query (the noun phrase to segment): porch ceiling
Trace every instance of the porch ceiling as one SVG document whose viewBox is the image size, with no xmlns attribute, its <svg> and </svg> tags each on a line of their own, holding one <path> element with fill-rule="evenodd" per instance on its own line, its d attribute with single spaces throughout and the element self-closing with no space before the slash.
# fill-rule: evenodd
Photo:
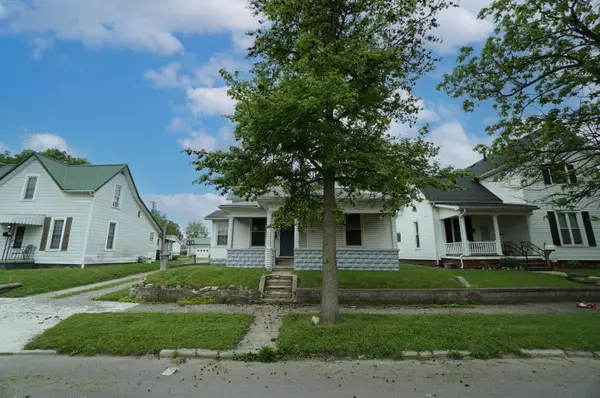
<svg viewBox="0 0 600 398">
<path fill-rule="evenodd" d="M 0 214 L 0 224 L 13 224 L 28 225 L 43 226 L 45 218 L 45 214 Z"/>
<path fill-rule="evenodd" d="M 475 214 L 506 214 L 504 215 L 513 214 L 522 214 L 524 215 L 529 214 L 535 210 L 539 209 L 539 207 L 525 204 L 510 204 L 506 203 L 496 204 L 459 203 L 454 204 L 448 203 L 437 203 L 433 206 L 447 211 L 444 218 L 453 217 L 455 212 L 465 212 L 466 215 Z"/>
</svg>

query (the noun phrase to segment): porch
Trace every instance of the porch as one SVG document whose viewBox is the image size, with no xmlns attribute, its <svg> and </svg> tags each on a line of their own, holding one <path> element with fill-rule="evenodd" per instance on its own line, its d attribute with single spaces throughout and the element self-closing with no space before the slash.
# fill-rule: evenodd
<svg viewBox="0 0 600 398">
<path fill-rule="evenodd" d="M 35 263 L 35 254 L 37 250 L 35 242 L 39 243 L 41 232 L 45 217 L 44 215 L 0 215 L 0 229 L 1 233 L 0 242 L 0 263 L 4 268 L 9 265 L 13 265 L 17 266 L 31 264 Z"/>
</svg>

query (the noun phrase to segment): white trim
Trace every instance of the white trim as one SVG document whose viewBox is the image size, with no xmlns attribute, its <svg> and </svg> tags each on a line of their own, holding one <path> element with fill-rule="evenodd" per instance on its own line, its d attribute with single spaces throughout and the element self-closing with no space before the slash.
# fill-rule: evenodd
<svg viewBox="0 0 600 398">
<path fill-rule="evenodd" d="M 569 248 L 571 247 L 575 248 L 588 247 L 589 243 L 587 240 L 587 234 L 585 230 L 585 226 L 582 219 L 580 211 L 567 211 L 563 212 L 555 211 L 557 227 L 558 228 L 559 238 L 561 242 L 561 247 Z M 576 243 L 573 234 L 573 229 L 568 214 L 574 214 L 576 218 L 578 224 L 578 228 L 577 228 L 580 232 L 582 243 Z M 559 218 L 561 214 L 565 216 L 565 220 L 567 224 L 567 227 L 571 241 L 571 243 L 564 243 L 562 234 L 562 230 Z"/>
<path fill-rule="evenodd" d="M 213 220 L 213 224 L 214 223 L 216 227 L 215 242 L 215 247 L 227 247 L 227 238 L 229 226 L 228 225 L 228 221 L 222 220 Z M 220 227 L 221 225 L 226 226 L 225 237 L 226 237 L 225 244 L 219 244 L 219 235 Z"/>
<path fill-rule="evenodd" d="M 66 224 L 66 217 L 55 217 L 57 218 L 52 218 L 52 220 L 49 231 L 46 244 L 46 251 L 61 251 L 64 236 L 64 232 Z M 54 232 L 55 223 L 58 219 L 63 221 L 63 223 L 60 235 L 60 239 L 59 243 L 58 248 L 52 249 L 54 248 L 51 248 L 52 239 Z"/>
<path fill-rule="evenodd" d="M 117 240 L 118 222 L 110 219 L 108 223 L 106 237 L 104 247 L 104 251 L 109 252 L 114 252 L 115 250 L 116 242 Z M 107 248 L 108 238 L 110 229 L 110 225 L 114 223 L 115 224 L 115 228 L 113 237 L 112 248 L 110 249 Z"/>
<path fill-rule="evenodd" d="M 27 202 L 31 202 L 36 200 L 35 199 L 37 192 L 37 187 L 39 183 L 40 178 L 40 174 L 26 174 L 25 179 L 22 190 L 21 195 L 21 201 Z M 30 199 L 26 199 L 25 196 L 26 191 L 28 183 L 30 177 L 36 177 L 36 181 L 34 189 L 33 197 Z"/>
<path fill-rule="evenodd" d="M 116 183 L 113 190 L 113 195 L 111 200 L 112 202 L 111 204 L 112 208 L 118 209 L 122 209 L 121 208 L 123 197 L 123 190 L 124 186 L 121 184 Z M 118 200 L 118 205 L 116 206 L 114 205 L 116 190 L 117 190 L 117 186 L 121 188 L 120 189 Z"/>
<path fill-rule="evenodd" d="M 155 233 L 154 231 L 150 231 L 149 236 L 149 241 L 150 243 L 154 243 Z"/>
<path fill-rule="evenodd" d="M 86 230 L 84 234 L 84 241 L 82 253 L 81 263 L 81 267 L 84 268 L 85 266 L 85 261 L 88 244 L 91 225 L 96 196 L 92 193 L 89 194 L 92 195 L 92 198 L 89 212 L 88 217 Z"/>
</svg>

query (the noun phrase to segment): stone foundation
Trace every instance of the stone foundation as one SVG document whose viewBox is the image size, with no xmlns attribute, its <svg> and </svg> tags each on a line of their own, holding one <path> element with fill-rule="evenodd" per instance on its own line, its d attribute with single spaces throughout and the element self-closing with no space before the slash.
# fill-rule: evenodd
<svg viewBox="0 0 600 398">
<path fill-rule="evenodd" d="M 210 265 L 222 265 L 222 266 L 226 265 L 227 261 L 227 258 L 210 258 L 209 261 Z"/>
<path fill-rule="evenodd" d="M 343 249 L 337 249 L 337 265 L 338 269 L 353 270 L 382 270 L 397 271 L 399 266 L 398 251 L 393 249 L 386 250 L 382 249 L 365 250 Z M 294 254 L 294 269 L 301 270 L 322 269 L 322 250 L 306 249 L 295 249 Z"/>
<path fill-rule="evenodd" d="M 220 301 L 247 303 L 256 301 L 260 299 L 260 293 L 255 290 L 249 289 L 243 286 L 209 286 L 200 288 L 178 287 L 163 287 L 149 284 L 142 287 L 132 288 L 129 296 L 149 301 L 174 302 L 184 299 L 199 298 Z"/>
<path fill-rule="evenodd" d="M 226 266 L 236 268 L 265 268 L 265 251 L 264 247 L 259 249 L 227 249 L 227 253 Z"/>
</svg>

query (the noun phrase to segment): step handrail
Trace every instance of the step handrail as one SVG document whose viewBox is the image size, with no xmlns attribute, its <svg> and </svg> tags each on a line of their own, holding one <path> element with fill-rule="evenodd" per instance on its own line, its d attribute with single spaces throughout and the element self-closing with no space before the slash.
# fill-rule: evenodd
<svg viewBox="0 0 600 398">
<path fill-rule="evenodd" d="M 531 242 L 529 241 L 520 241 L 521 245 L 523 249 L 523 251 L 527 252 L 530 250 L 536 254 L 545 258 L 546 254 L 545 253 L 542 249 Z"/>
</svg>

